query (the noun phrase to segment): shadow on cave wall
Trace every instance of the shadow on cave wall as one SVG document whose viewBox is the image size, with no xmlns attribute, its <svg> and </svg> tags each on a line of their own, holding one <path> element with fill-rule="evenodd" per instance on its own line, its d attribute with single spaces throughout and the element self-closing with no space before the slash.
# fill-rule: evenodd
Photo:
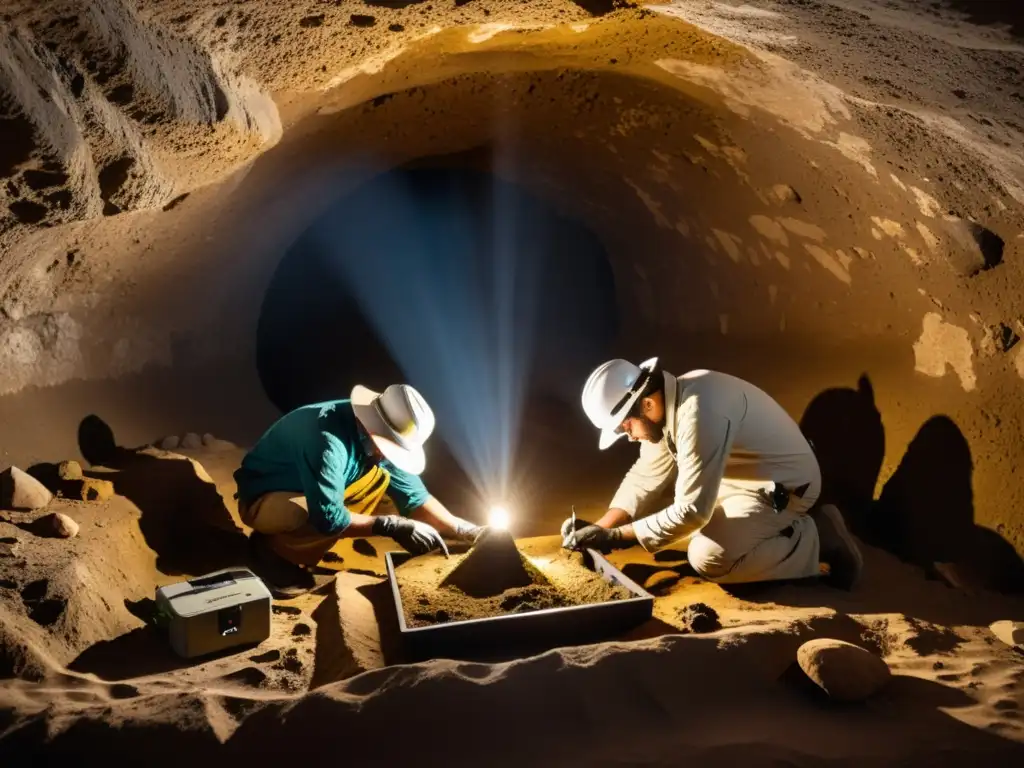
<svg viewBox="0 0 1024 768">
<path fill-rule="evenodd" d="M 1001 24 L 1009 25 L 1011 34 L 1020 37 L 1024 37 L 1024 4 L 1019 0 L 949 0 L 949 5 L 966 15 L 973 23 L 982 25 Z"/>
<path fill-rule="evenodd" d="M 78 432 L 79 446 L 82 455 L 92 467 L 102 467 L 116 471 L 91 475 L 112 481 L 116 493 L 130 500 L 141 512 L 139 526 L 146 543 L 157 555 L 157 568 L 163 573 L 171 575 L 194 575 L 248 562 L 247 537 L 235 523 L 215 484 L 199 475 L 192 461 L 180 456 L 165 458 L 118 445 L 111 427 L 99 416 L 91 413 L 81 421 Z"/>
<path fill-rule="evenodd" d="M 922 425 L 877 499 L 873 496 L 884 456 L 884 427 L 870 380 L 864 375 L 856 388 L 827 389 L 812 400 L 800 421 L 801 428 L 814 445 L 823 472 L 823 502 L 838 504 L 855 533 L 865 542 L 886 550 L 907 562 L 964 586 L 1016 593 L 1024 592 L 1024 563 L 1011 544 L 994 531 L 975 524 L 972 485 L 973 462 L 968 442 L 955 422 L 945 415 L 935 415 Z"/>
<path fill-rule="evenodd" d="M 575 405 L 580 383 L 600 361 L 619 328 L 614 279 L 605 249 L 596 235 L 581 224 L 561 216 L 520 187 L 478 170 L 436 166 L 403 168 L 384 173 L 334 203 L 286 252 L 263 299 L 257 333 L 257 367 L 265 392 L 283 413 L 303 404 L 347 396 L 356 383 L 378 388 L 405 379 L 422 391 L 437 412 L 441 429 L 445 410 L 461 405 L 466 394 L 499 381 L 510 392 L 522 387 Z"/>
</svg>

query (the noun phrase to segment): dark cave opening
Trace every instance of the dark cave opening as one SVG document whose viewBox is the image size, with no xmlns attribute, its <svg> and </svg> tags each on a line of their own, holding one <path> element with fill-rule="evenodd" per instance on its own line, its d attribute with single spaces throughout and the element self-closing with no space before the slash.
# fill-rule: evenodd
<svg viewBox="0 0 1024 768">
<path fill-rule="evenodd" d="M 428 447 L 428 479 L 441 476 L 443 486 L 474 487 L 479 499 L 482 481 L 507 493 L 513 476 L 530 475 L 531 496 L 578 484 L 582 466 L 594 464 L 559 449 L 559 443 L 597 444 L 579 405 L 579 394 L 588 373 L 610 354 L 619 330 L 614 274 L 600 239 L 581 223 L 563 216 L 526 190 L 483 171 L 419 164 L 385 172 L 331 203 L 283 256 L 263 300 L 257 332 L 257 369 L 265 394 L 282 413 L 303 404 L 347 397 L 356 383 L 380 390 L 392 383 L 406 381 L 421 391 L 437 416 L 437 432 Z M 540 449 L 524 459 L 523 447 Z"/>
</svg>

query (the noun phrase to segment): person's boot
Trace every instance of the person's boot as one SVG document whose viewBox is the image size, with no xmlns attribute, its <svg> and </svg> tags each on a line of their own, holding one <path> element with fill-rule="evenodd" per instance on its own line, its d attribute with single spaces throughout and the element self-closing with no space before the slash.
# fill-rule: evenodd
<svg viewBox="0 0 1024 768">
<path fill-rule="evenodd" d="M 820 560 L 829 566 L 829 574 L 824 580 L 831 585 L 848 591 L 853 589 L 859 581 L 863 567 L 863 557 L 838 508 L 830 504 L 825 504 L 811 514 L 818 531 L 820 543 Z"/>
<path fill-rule="evenodd" d="M 250 534 L 249 543 L 255 572 L 267 586 L 274 598 L 284 600 L 294 598 L 312 591 L 318 587 L 313 575 L 305 569 L 283 558 L 270 548 L 266 535 L 254 531 Z"/>
</svg>

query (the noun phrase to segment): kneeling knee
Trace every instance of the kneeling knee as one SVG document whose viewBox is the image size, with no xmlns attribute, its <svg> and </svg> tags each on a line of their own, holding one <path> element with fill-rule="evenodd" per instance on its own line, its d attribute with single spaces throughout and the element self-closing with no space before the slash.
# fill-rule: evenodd
<svg viewBox="0 0 1024 768">
<path fill-rule="evenodd" d="M 716 544 L 707 539 L 697 538 L 690 542 L 687 559 L 690 565 L 699 576 L 709 581 L 718 581 L 728 576 L 734 564 L 734 560 L 727 557 L 725 552 Z"/>
</svg>

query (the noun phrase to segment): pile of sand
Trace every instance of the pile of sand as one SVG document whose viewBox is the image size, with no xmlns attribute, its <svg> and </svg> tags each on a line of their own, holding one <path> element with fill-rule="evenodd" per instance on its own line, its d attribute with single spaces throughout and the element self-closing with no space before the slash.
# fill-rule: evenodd
<svg viewBox="0 0 1024 768">
<path fill-rule="evenodd" d="M 496 531 L 488 534 L 467 553 L 446 558 L 439 554 L 416 557 L 398 566 L 396 573 L 407 624 L 414 627 L 609 601 L 629 598 L 632 594 L 624 588 L 604 581 L 598 574 L 584 566 L 581 555 L 563 551 L 550 540 L 515 542 L 507 532 Z"/>
</svg>

